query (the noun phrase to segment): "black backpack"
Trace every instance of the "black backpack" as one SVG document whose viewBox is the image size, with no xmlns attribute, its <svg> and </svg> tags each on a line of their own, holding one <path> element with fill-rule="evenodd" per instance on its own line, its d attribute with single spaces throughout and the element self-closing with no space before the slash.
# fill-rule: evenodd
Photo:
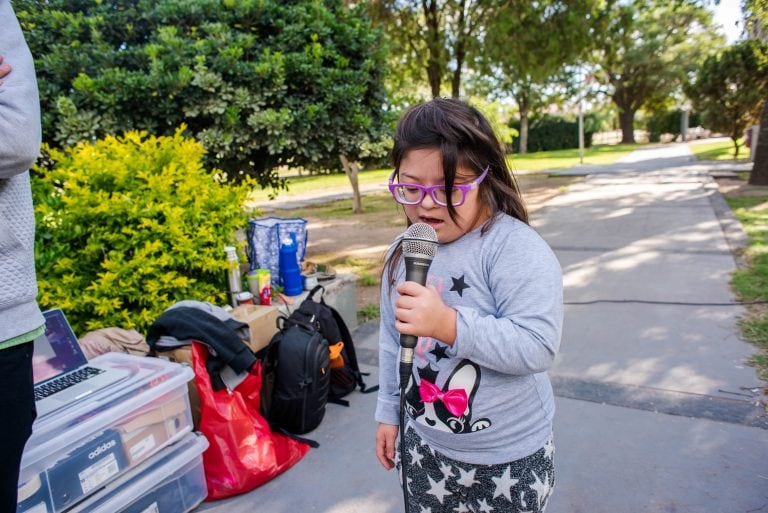
<svg viewBox="0 0 768 513">
<path fill-rule="evenodd" d="M 262 402 L 262 413 L 273 428 L 292 434 L 303 434 L 313 430 L 320 424 L 324 416 L 330 388 L 330 364 L 328 343 L 314 324 L 280 316 L 277 321 L 279 330 L 273 337 L 268 346 L 257 353 L 257 357 L 261 359 L 263 367 Z"/>
<path fill-rule="evenodd" d="M 378 386 L 368 388 L 363 380 L 363 375 L 368 375 L 360 372 L 353 341 L 350 333 L 343 319 L 337 310 L 327 304 L 324 299 L 325 288 L 321 285 L 317 285 L 308 294 L 297 309 L 290 314 L 289 322 L 315 325 L 322 335 L 328 342 L 330 357 L 330 385 L 328 401 L 337 404 L 349 406 L 349 402 L 341 398 L 352 392 L 359 386 L 361 392 L 366 393 L 378 390 Z M 317 291 L 321 291 L 319 301 L 315 299 Z"/>
</svg>

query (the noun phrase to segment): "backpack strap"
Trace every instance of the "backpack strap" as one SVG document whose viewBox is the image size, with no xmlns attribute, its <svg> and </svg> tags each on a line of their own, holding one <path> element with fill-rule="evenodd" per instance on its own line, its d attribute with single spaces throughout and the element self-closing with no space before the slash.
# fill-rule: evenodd
<svg viewBox="0 0 768 513">
<path fill-rule="evenodd" d="M 370 393 L 378 390 L 378 385 L 368 388 L 361 377 L 364 375 L 369 375 L 369 373 L 361 373 L 359 367 L 354 346 L 351 335 L 343 319 L 337 310 L 332 307 L 328 306 L 331 311 L 339 329 L 344 344 L 344 348 L 349 361 L 350 368 L 352 369 L 356 382 L 362 393 Z"/>
<path fill-rule="evenodd" d="M 357 384 L 359 386 L 362 393 L 369 393 L 377 391 L 379 386 L 368 387 L 361 377 L 370 373 L 361 373 L 359 367 L 351 335 L 347 326 L 343 319 L 337 310 L 326 303 L 324 298 L 325 286 L 318 284 L 310 290 L 307 296 L 307 300 L 318 302 L 329 309 L 338 328 L 340 333 L 341 339 L 344 343 L 344 349 Z M 319 301 L 315 300 L 314 295 L 321 290 Z M 339 400 L 338 404 L 344 404 L 349 405 L 348 401 Z"/>
<path fill-rule="evenodd" d="M 315 301 L 313 296 L 318 290 L 322 291 L 318 302 L 324 305 L 326 304 L 324 299 L 325 287 L 322 285 L 318 284 L 308 293 L 307 298 L 308 299 Z"/>
<path fill-rule="evenodd" d="M 299 436 L 291 433 L 282 428 L 271 423 L 269 423 L 270 427 L 273 431 L 277 432 L 287 437 L 308 445 L 313 448 L 318 448 L 319 444 L 317 441 Z"/>
<path fill-rule="evenodd" d="M 329 395 L 328 402 L 329 403 L 336 404 L 342 406 L 349 407 L 350 405 L 349 401 L 348 401 L 344 399 L 331 397 Z"/>
</svg>

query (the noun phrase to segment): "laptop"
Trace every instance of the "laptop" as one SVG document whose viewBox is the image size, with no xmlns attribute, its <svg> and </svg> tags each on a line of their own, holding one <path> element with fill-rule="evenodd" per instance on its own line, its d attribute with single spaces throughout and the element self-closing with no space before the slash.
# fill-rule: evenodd
<svg viewBox="0 0 768 513">
<path fill-rule="evenodd" d="M 54 309 L 43 312 L 45 323 L 45 334 L 34 340 L 33 369 L 35 399 L 38 418 L 71 405 L 90 395 L 108 388 L 130 376 L 130 372 L 126 369 L 112 368 L 89 364 L 67 319 L 61 309 Z"/>
</svg>

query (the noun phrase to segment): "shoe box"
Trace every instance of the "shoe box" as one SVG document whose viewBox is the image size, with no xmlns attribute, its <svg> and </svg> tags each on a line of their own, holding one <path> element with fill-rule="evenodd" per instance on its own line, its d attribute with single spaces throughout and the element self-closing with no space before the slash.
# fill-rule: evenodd
<svg viewBox="0 0 768 513">
<path fill-rule="evenodd" d="M 107 485 L 97 493 L 70 509 L 67 513 L 188 513 L 198 506 L 206 497 L 207 491 L 203 465 L 202 454 L 209 445 L 207 439 L 201 434 L 194 432 L 187 434 L 179 441 L 167 447 Z"/>
</svg>

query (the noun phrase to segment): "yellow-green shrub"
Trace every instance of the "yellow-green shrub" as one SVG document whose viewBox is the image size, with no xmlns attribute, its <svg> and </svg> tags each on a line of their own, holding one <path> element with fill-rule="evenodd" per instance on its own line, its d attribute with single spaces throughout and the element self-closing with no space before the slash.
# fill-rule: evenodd
<svg viewBox="0 0 768 513">
<path fill-rule="evenodd" d="M 236 231 L 246 226 L 249 215 L 242 207 L 251 185 L 250 180 L 237 185 L 227 180 L 220 171 L 208 172 L 202 166 L 204 151 L 199 142 L 182 136 L 183 126 L 171 137 L 153 137 L 141 132 L 129 132 L 120 137 L 109 136 L 92 144 L 80 144 L 62 151 L 47 148 L 51 159 L 45 169 L 37 167 L 33 175 L 33 190 L 37 225 L 36 260 L 41 307 L 62 307 L 78 332 L 110 326 L 136 329 L 142 333 L 169 306 L 181 299 L 192 299 L 220 304 L 226 303 L 226 289 L 224 245 L 236 245 Z"/>
</svg>

